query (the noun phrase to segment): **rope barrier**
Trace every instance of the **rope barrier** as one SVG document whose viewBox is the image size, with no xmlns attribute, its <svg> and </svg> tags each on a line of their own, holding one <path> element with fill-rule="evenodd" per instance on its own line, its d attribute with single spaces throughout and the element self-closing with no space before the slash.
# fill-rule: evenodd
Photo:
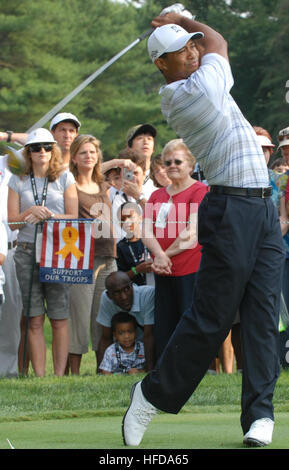
<svg viewBox="0 0 289 470">
<path fill-rule="evenodd" d="M 45 220 L 38 223 L 40 223 L 49 222 L 47 223 L 62 222 L 73 222 L 84 223 L 84 224 L 88 223 L 92 224 L 97 223 L 101 223 L 104 221 L 96 219 L 90 220 L 83 221 L 85 220 L 71 219 L 47 219 Z M 29 224 L 29 222 L 25 221 L 21 222 L 7 222 L 8 225 L 18 225 Z M 174 223 L 187 224 L 192 222 L 190 221 L 167 221 L 167 223 Z M 121 224 L 126 223 L 124 222 L 120 222 Z M 289 223 L 289 222 L 280 222 L 283 223 Z M 156 221 L 152 221 L 153 224 Z M 30 224 L 33 225 L 35 224 Z"/>
</svg>

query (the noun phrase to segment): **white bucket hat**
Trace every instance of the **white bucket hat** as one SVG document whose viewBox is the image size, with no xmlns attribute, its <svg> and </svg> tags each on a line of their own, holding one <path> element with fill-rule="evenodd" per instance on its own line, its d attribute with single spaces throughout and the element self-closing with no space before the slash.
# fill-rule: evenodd
<svg viewBox="0 0 289 470">
<path fill-rule="evenodd" d="M 167 24 L 156 28 L 149 38 L 147 44 L 149 54 L 152 61 L 153 62 L 163 54 L 169 52 L 174 52 L 184 47 L 187 42 L 191 39 L 200 39 L 204 37 L 204 33 L 200 32 L 188 33 L 185 29 L 178 25 L 174 24 Z"/>
<path fill-rule="evenodd" d="M 52 134 L 47 129 L 43 128 L 39 128 L 34 130 L 28 135 L 25 145 L 26 146 L 36 143 L 56 143 Z"/>
</svg>

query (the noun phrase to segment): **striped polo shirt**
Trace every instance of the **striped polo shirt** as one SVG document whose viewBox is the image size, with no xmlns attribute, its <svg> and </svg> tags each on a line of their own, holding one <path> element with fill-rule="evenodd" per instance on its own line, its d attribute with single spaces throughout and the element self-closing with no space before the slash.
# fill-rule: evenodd
<svg viewBox="0 0 289 470">
<path fill-rule="evenodd" d="M 242 187 L 265 187 L 269 186 L 268 172 L 262 148 L 257 141 L 256 134 L 253 128 L 245 118 L 230 94 L 231 89 L 234 83 L 229 62 L 219 54 L 210 53 L 203 56 L 200 68 L 187 79 L 174 82 L 163 86 L 160 90 L 162 112 L 168 123 L 184 141 L 191 151 L 202 168 L 209 185 L 216 185 Z"/>
</svg>

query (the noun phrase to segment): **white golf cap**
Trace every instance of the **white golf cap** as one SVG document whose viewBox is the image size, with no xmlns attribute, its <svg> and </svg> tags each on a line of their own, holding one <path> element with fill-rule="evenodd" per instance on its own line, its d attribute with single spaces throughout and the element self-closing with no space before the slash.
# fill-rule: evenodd
<svg viewBox="0 0 289 470">
<path fill-rule="evenodd" d="M 283 147 L 285 146 L 289 146 L 289 138 L 287 139 L 286 139 L 280 142 L 279 147 L 278 145 L 278 150 Z"/>
<path fill-rule="evenodd" d="M 259 143 L 262 147 L 272 147 L 272 148 L 276 146 L 270 141 L 271 140 L 267 137 L 262 135 L 257 135 L 257 139 Z"/>
<path fill-rule="evenodd" d="M 163 54 L 169 52 L 175 52 L 184 47 L 187 42 L 191 39 L 200 39 L 204 37 L 203 32 L 188 33 L 185 29 L 178 25 L 174 24 L 167 24 L 156 28 L 152 34 L 149 37 L 147 44 L 149 54 L 152 61 L 153 62 Z"/>
<path fill-rule="evenodd" d="M 34 130 L 28 135 L 25 145 L 26 146 L 36 143 L 56 143 L 53 136 L 47 129 L 43 128 L 39 128 Z"/>
<path fill-rule="evenodd" d="M 80 122 L 76 116 L 70 113 L 66 113 L 64 112 L 56 115 L 51 121 L 50 126 L 50 130 L 51 130 L 59 123 L 65 121 L 70 121 L 74 123 L 78 129 L 81 127 L 81 123 Z"/>
</svg>

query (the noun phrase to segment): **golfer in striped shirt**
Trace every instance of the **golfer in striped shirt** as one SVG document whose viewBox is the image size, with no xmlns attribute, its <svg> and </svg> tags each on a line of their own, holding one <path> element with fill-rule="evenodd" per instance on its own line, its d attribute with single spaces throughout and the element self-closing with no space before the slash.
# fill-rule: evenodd
<svg viewBox="0 0 289 470">
<path fill-rule="evenodd" d="M 199 384 L 231 328 L 238 308 L 240 312 L 242 343 L 244 359 L 242 382 L 241 421 L 244 445 L 261 446 L 271 443 L 274 424 L 272 397 L 279 373 L 278 324 L 281 274 L 284 257 L 279 219 L 272 201 L 267 168 L 261 147 L 251 126 L 241 112 L 230 93 L 233 83 L 225 38 L 211 28 L 175 12 L 170 12 L 163 16 L 159 16 L 152 21 L 154 31 L 148 39 L 148 50 L 151 59 L 163 75 L 166 83 L 160 90 L 162 111 L 168 123 L 188 146 L 200 165 L 210 186 L 210 190 L 201 203 L 198 215 L 198 237 L 203 249 L 202 259 L 196 282 L 192 308 L 186 310 L 154 370 L 141 381 L 133 386 L 130 405 L 123 420 L 123 436 L 125 445 L 138 445 L 151 419 L 159 410 L 177 414 Z M 155 250 L 153 268 L 159 274 L 166 274 L 170 261 L 165 252 Z"/>
</svg>

